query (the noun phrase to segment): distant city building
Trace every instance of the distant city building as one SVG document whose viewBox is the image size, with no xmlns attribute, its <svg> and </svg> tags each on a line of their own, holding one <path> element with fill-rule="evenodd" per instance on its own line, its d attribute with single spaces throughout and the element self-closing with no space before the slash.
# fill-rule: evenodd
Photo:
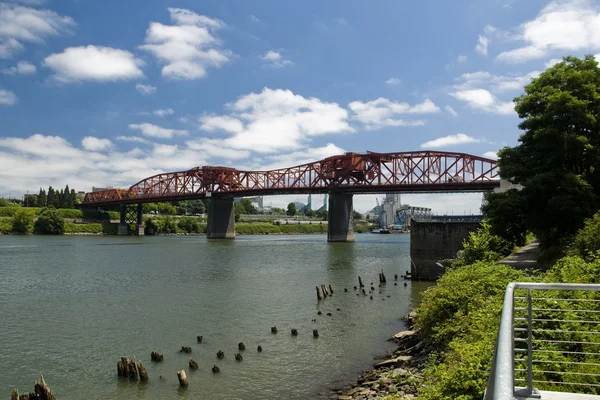
<svg viewBox="0 0 600 400">
<path fill-rule="evenodd" d="M 519 184 L 514 184 L 505 179 L 501 179 L 500 182 L 500 186 L 499 188 L 495 188 L 494 191 L 496 193 L 500 193 L 505 192 L 512 189 L 521 190 L 523 189 L 523 186 Z"/>
<path fill-rule="evenodd" d="M 105 187 L 92 187 L 92 192 L 95 192 L 109 190 L 114 189 L 114 187 L 112 186 L 109 186 Z"/>
</svg>

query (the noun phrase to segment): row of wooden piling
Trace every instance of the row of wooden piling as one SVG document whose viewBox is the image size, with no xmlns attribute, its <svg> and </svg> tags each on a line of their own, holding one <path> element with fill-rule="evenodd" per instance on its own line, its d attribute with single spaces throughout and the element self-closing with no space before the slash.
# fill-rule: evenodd
<svg viewBox="0 0 600 400">
<path fill-rule="evenodd" d="M 324 284 L 321 284 L 321 291 L 319 290 L 319 286 L 316 286 L 317 298 L 319 300 L 321 300 L 327 297 L 332 295 L 334 292 L 332 287 L 330 283 L 327 288 L 327 285 Z"/>
<path fill-rule="evenodd" d="M 29 394 L 25 394 L 19 395 L 18 391 L 16 388 L 12 390 L 11 396 L 11 400 L 55 400 L 56 398 L 52 391 L 47 385 L 44 380 L 43 376 L 40 376 L 40 380 L 36 382 L 34 388 L 34 392 L 30 392 Z"/>
</svg>

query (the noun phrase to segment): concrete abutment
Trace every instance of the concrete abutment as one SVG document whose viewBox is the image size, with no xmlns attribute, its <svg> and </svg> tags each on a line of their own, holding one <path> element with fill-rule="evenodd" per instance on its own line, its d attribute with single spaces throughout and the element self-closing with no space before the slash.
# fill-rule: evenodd
<svg viewBox="0 0 600 400">
<path fill-rule="evenodd" d="M 235 209 L 234 198 L 228 198 L 212 197 L 209 202 L 207 228 L 207 239 L 234 239 L 236 235 L 235 230 Z"/>
<path fill-rule="evenodd" d="M 328 224 L 328 234 L 327 238 L 328 242 L 352 242 L 355 240 L 355 236 L 353 222 L 353 195 L 348 193 L 334 192 L 329 192 L 329 199 Z"/>
</svg>

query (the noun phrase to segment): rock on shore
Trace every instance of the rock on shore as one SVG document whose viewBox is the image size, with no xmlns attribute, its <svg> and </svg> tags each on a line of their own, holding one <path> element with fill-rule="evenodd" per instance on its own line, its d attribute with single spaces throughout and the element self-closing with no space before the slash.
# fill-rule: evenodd
<svg viewBox="0 0 600 400">
<path fill-rule="evenodd" d="M 374 364 L 374 369 L 358 377 L 357 382 L 349 388 L 333 392 L 330 399 L 345 400 L 390 400 L 413 399 L 417 398 L 418 387 L 423 383 L 422 368 L 429 357 L 423 349 L 423 343 L 418 331 L 408 330 L 394 335 L 393 339 L 398 344 L 398 348 L 389 354 L 385 359 Z M 415 315 L 412 313 L 404 319 L 408 326 L 412 326 Z"/>
</svg>

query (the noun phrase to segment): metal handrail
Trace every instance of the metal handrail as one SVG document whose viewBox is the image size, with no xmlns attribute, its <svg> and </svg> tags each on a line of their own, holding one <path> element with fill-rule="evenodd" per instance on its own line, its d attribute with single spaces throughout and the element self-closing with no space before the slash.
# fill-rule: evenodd
<svg viewBox="0 0 600 400">
<path fill-rule="evenodd" d="M 532 315 L 534 310 L 532 306 L 533 300 L 569 300 L 571 299 L 532 298 L 532 290 L 600 291 L 600 285 L 596 284 L 539 283 L 521 282 L 512 282 L 507 285 L 505 293 L 501 318 L 489 379 L 483 400 L 513 400 L 516 395 L 531 398 L 540 397 L 532 383 L 547 382 L 533 378 L 534 372 L 542 372 L 533 370 L 533 352 L 538 350 L 533 350 L 533 344 L 548 340 L 533 340 L 533 331 L 532 324 L 535 319 Z M 515 350 L 527 356 L 523 359 L 527 362 L 527 368 L 519 371 L 528 373 L 526 379 L 515 379 Z M 526 320 L 527 324 L 526 330 L 520 329 L 522 333 L 527 333 L 527 339 L 515 338 L 515 311 L 527 311 L 527 317 L 516 319 L 520 321 Z M 527 297 L 514 297 L 515 292 L 519 289 L 528 289 Z M 527 308 L 515 307 L 515 299 L 519 301 L 527 301 Z M 515 341 L 527 343 L 527 349 L 521 348 L 515 349 Z M 523 389 L 515 388 L 515 381 L 524 382 L 528 385 Z M 572 343 L 571 341 L 552 341 Z M 520 358 L 518 362 L 524 362 Z M 588 383 L 587 386 L 595 386 Z M 558 382 L 548 382 L 554 384 Z"/>
</svg>

